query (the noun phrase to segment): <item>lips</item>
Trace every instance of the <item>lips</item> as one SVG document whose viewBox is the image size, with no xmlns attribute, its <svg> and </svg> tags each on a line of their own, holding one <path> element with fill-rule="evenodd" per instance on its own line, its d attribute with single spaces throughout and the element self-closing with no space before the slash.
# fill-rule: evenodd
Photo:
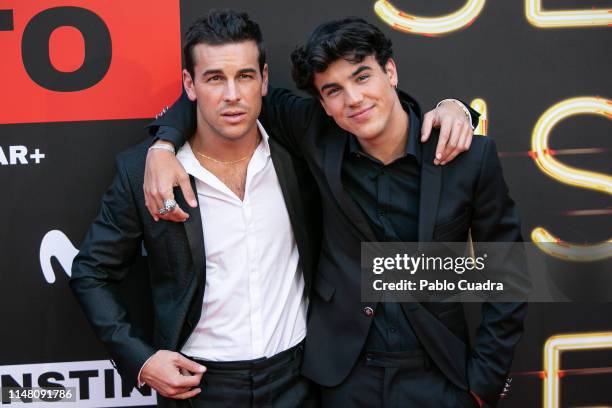
<svg viewBox="0 0 612 408">
<path fill-rule="evenodd" d="M 358 111 L 349 115 L 349 118 L 354 120 L 361 121 L 367 121 L 371 115 L 372 110 L 375 106 L 373 105 L 369 107 Z"/>
<path fill-rule="evenodd" d="M 228 112 L 223 112 L 221 115 L 223 119 L 227 122 L 232 124 L 241 122 L 246 116 L 246 113 L 242 111 L 226 111 Z"/>
</svg>

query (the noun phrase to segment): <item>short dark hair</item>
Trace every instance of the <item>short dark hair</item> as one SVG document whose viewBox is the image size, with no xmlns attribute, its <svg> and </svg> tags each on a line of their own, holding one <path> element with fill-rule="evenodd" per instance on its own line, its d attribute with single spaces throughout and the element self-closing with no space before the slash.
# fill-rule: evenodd
<svg viewBox="0 0 612 408">
<path fill-rule="evenodd" d="M 304 90 L 314 96 L 320 97 L 320 93 L 314 85 L 314 73 L 325 71 L 331 64 L 341 58 L 353 63 L 359 63 L 367 56 L 374 55 L 380 66 L 385 70 L 385 64 L 393 56 L 392 41 L 377 27 L 358 17 L 350 17 L 345 19 L 335 20 L 321 24 L 314 29 L 305 45 L 299 46 L 291 53 L 292 69 L 292 76 L 298 89 Z"/>
<path fill-rule="evenodd" d="M 259 53 L 259 60 L 258 60 L 260 72 L 263 72 L 263 68 L 266 62 L 266 57 L 262 34 L 259 26 L 255 21 L 251 20 L 247 13 L 226 9 L 220 10 L 212 9 L 204 16 L 195 21 L 186 32 L 183 51 L 186 68 L 193 78 L 194 74 L 194 64 L 193 49 L 197 44 L 220 45 L 249 41 L 254 41 L 257 45 Z"/>
</svg>

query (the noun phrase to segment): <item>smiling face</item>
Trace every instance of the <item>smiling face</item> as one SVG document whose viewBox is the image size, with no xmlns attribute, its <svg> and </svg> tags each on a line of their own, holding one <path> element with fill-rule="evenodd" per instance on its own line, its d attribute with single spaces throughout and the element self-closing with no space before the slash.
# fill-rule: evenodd
<svg viewBox="0 0 612 408">
<path fill-rule="evenodd" d="M 353 134 L 361 141 L 368 141 L 388 133 L 393 123 L 393 115 L 402 110 L 395 88 L 397 84 L 397 73 L 394 61 L 390 58 L 385 65 L 384 71 L 372 54 L 364 58 L 361 62 L 355 63 L 342 59 L 336 60 L 323 72 L 314 74 L 314 85 L 319 92 L 322 105 L 328 115 L 332 117 L 341 128 Z"/>
<path fill-rule="evenodd" d="M 198 131 L 214 137 L 219 137 L 228 141 L 237 141 L 257 131 L 256 122 L 261 110 L 262 98 L 267 92 L 268 75 L 266 64 L 261 72 L 259 68 L 259 53 L 257 45 L 254 41 L 246 41 L 219 45 L 198 44 L 193 48 L 194 72 L 193 79 L 187 70 L 183 70 L 183 82 L 189 99 L 197 102 Z"/>
</svg>

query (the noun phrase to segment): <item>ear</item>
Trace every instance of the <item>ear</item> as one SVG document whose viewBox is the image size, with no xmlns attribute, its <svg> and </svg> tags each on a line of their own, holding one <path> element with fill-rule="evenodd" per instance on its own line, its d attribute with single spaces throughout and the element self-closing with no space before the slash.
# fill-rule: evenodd
<svg viewBox="0 0 612 408">
<path fill-rule="evenodd" d="M 389 58 L 386 63 L 385 65 L 385 69 L 390 85 L 394 88 L 396 88 L 398 84 L 398 77 L 396 65 L 393 59 Z"/>
<path fill-rule="evenodd" d="M 262 85 L 261 92 L 262 96 L 266 96 L 268 92 L 268 67 L 267 63 L 265 63 L 262 72 Z"/>
<path fill-rule="evenodd" d="M 192 102 L 197 100 L 196 99 L 195 87 L 194 82 L 189 72 L 185 69 L 183 69 L 182 74 L 183 85 L 188 97 Z"/>
</svg>

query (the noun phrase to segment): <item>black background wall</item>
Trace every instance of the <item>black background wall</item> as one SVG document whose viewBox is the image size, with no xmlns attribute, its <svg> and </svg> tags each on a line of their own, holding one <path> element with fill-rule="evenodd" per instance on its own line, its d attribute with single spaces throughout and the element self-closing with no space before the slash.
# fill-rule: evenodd
<svg viewBox="0 0 612 408">
<path fill-rule="evenodd" d="M 320 21 L 351 15 L 360 16 L 380 26 L 393 40 L 402 89 L 415 96 L 426 110 L 445 97 L 486 100 L 489 136 L 497 140 L 506 179 L 523 217 L 524 238 L 529 239 L 534 228 L 542 226 L 564 241 L 580 244 L 597 243 L 611 239 L 610 158 L 611 115 L 580 115 L 562 121 L 550 135 L 550 147 L 568 154 L 554 156 L 567 165 L 594 172 L 609 190 L 573 187 L 545 174 L 530 155 L 533 127 L 545 111 L 558 102 L 579 96 L 600 97 L 610 106 L 612 59 L 611 26 L 539 28 L 529 23 L 524 7 L 532 1 L 488 0 L 471 26 L 436 37 L 401 32 L 388 26 L 374 13 L 374 0 L 296 1 L 202 1 L 130 0 L 120 5 L 102 1 L 0 1 L 0 184 L 3 194 L 0 203 L 0 299 L 2 331 L 0 338 L 0 372 L 3 386 L 40 381 L 41 375 L 67 386 L 79 386 L 81 399 L 65 406 L 123 406 L 139 404 L 138 399 L 120 398 L 119 380 L 114 377 L 115 397 L 110 396 L 108 382 L 104 394 L 95 397 L 93 389 L 106 380 L 105 368 L 94 362 L 109 358 L 88 326 L 67 285 L 70 262 L 99 206 L 99 199 L 113 177 L 115 154 L 145 138 L 144 125 L 180 93 L 180 36 L 198 16 L 215 6 L 246 10 L 263 27 L 272 84 L 293 88 L 289 72 L 289 53 Z M 23 34 L 30 19 L 44 10 L 68 6 L 82 7 L 98 15 L 107 25 L 112 43 L 109 69 L 93 87 L 68 91 L 48 90 L 28 74 L 23 55 L 38 44 Z M 531 304 L 526 333 L 515 356 L 513 390 L 501 407 L 530 407 L 543 405 L 543 356 L 546 339 L 554 335 L 612 332 L 612 306 L 608 303 L 576 302 L 560 304 Z M 564 352 L 560 367 L 573 370 L 561 379 L 561 406 L 612 405 L 611 349 Z M 70 54 L 85 54 L 85 62 L 95 68 L 109 62 L 95 53 L 104 39 L 95 33 L 82 44 L 67 30 L 49 44 L 52 64 L 71 64 Z M 126 286 L 134 316 L 147 327 L 147 276 L 141 260 Z M 471 1 L 447 0 L 434 2 L 398 0 L 393 4 L 407 13 L 426 17 L 450 14 Z M 544 0 L 545 9 L 612 9 L 612 1 Z M 592 268 L 601 268 L 602 262 L 584 262 L 579 269 L 587 279 Z M 78 16 L 70 16 L 61 24 L 78 26 Z M 612 290 L 612 275 L 602 282 L 608 291 Z M 598 374 L 585 375 L 591 368 L 605 368 Z M 70 368 L 69 362 L 79 362 L 84 369 Z M 472 305 L 471 321 L 477 320 L 477 309 Z M 62 83 L 60 78 L 51 77 L 51 83 Z M 34 62 L 44 64 L 44 54 Z M 86 383 L 90 384 L 88 393 L 83 393 Z"/>
</svg>

